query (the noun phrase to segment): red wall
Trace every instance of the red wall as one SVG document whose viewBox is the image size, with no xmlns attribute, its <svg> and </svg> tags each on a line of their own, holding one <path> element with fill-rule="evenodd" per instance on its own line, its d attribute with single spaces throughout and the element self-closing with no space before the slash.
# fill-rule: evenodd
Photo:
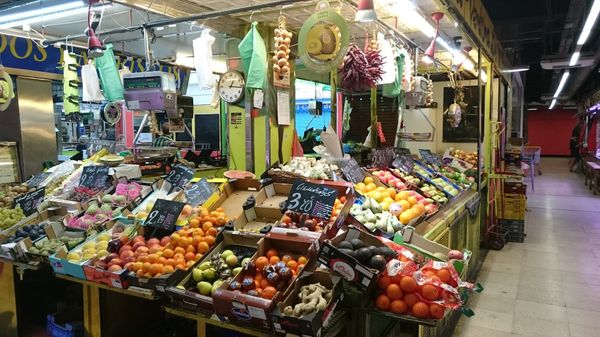
<svg viewBox="0 0 600 337">
<path fill-rule="evenodd" d="M 570 156 L 569 142 L 571 133 L 577 122 L 574 116 L 577 110 L 563 110 L 557 109 L 551 110 L 543 109 L 539 109 L 534 111 L 527 111 L 528 145 L 537 146 L 541 146 L 542 150 L 542 155 L 555 155 Z"/>
</svg>

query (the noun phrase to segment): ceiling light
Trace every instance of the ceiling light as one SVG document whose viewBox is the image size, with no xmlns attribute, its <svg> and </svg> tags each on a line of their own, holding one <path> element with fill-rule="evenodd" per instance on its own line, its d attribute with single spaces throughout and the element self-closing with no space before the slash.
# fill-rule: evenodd
<svg viewBox="0 0 600 337">
<path fill-rule="evenodd" d="M 29 25 L 36 24 L 43 21 L 49 21 L 72 16 L 88 12 L 88 8 L 86 7 L 77 8 L 53 13 L 40 16 L 28 17 L 24 19 L 13 21 L 8 22 L 0 23 L 0 29 L 7 29 L 21 26 L 25 25 Z M 98 10 L 102 9 L 106 7 L 112 7 L 111 3 L 97 7 L 93 7 L 94 10 Z"/>
<path fill-rule="evenodd" d="M 569 62 L 569 66 L 573 66 L 577 65 L 578 61 L 579 61 L 580 53 L 579 51 L 575 51 L 572 55 L 572 56 Z"/>
<path fill-rule="evenodd" d="M 87 9 L 87 6 L 81 1 L 70 1 L 72 2 L 63 3 L 58 5 L 50 6 L 47 5 L 43 6 L 39 6 L 36 4 L 30 6 L 26 5 L 21 7 L 31 7 L 35 6 L 34 9 L 21 8 L 15 13 L 10 13 L 9 9 L 8 13 L 0 16 L 0 23 L 4 24 L 3 23 L 43 16 L 48 14 L 67 11 L 73 9 L 83 8 Z"/>
<path fill-rule="evenodd" d="M 480 79 L 485 83 L 487 82 L 488 78 L 487 74 L 484 70 L 480 70 Z"/>
<path fill-rule="evenodd" d="M 418 12 L 413 3 L 409 0 L 394 0 L 390 2 L 387 8 L 390 14 L 397 17 L 398 22 L 410 29 L 420 30 L 426 37 L 431 38 L 435 37 L 435 28 Z"/>
<path fill-rule="evenodd" d="M 563 89 L 570 74 L 569 71 L 565 71 L 567 72 L 564 72 L 558 86 L 556 91 L 553 97 L 555 98 L 559 97 Z"/>
<path fill-rule="evenodd" d="M 463 68 L 466 70 L 470 71 L 474 70 L 474 65 L 472 61 L 470 59 L 466 59 L 464 63 L 463 64 Z"/>
<path fill-rule="evenodd" d="M 535 111 L 539 108 L 533 107 L 531 108 L 526 109 L 529 111 Z"/>
<path fill-rule="evenodd" d="M 549 110 L 552 110 L 555 106 L 557 102 L 557 100 L 555 99 L 553 99 L 550 105 Z"/>
<path fill-rule="evenodd" d="M 516 66 L 515 68 L 507 69 L 502 70 L 502 73 L 507 73 L 522 72 L 527 71 L 531 68 L 527 65 L 523 66 Z"/>
<path fill-rule="evenodd" d="M 589 13 L 584 25 L 581 33 L 577 42 L 578 46 L 584 45 L 589 36 L 597 18 L 600 13 L 600 0 L 595 0 Z"/>
<path fill-rule="evenodd" d="M 355 21 L 367 23 L 372 22 L 377 20 L 377 15 L 374 9 L 374 5 L 373 0 L 359 0 L 358 5 L 358 9 L 355 16 Z"/>
</svg>

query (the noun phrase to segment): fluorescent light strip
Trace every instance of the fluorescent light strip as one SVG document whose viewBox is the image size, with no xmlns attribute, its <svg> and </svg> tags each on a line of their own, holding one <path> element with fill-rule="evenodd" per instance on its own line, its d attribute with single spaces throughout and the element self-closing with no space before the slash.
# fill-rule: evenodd
<svg viewBox="0 0 600 337">
<path fill-rule="evenodd" d="M 573 66 L 577 65 L 578 62 L 580 57 L 580 53 L 581 52 L 577 51 L 573 53 L 569 63 L 569 66 Z"/>
<path fill-rule="evenodd" d="M 529 67 L 521 67 L 523 68 L 518 68 L 502 70 L 503 73 L 510 73 L 519 72 L 528 71 L 529 69 Z"/>
<path fill-rule="evenodd" d="M 589 13 L 578 40 L 577 43 L 578 46 L 584 45 L 587 40 L 596 21 L 600 12 L 600 0 L 595 0 Z"/>
<path fill-rule="evenodd" d="M 480 70 L 480 78 L 483 82 L 487 82 L 488 77 L 487 76 L 486 72 L 484 70 Z"/>
<path fill-rule="evenodd" d="M 73 9 L 80 8 L 88 8 L 82 1 L 74 1 L 72 2 L 65 3 L 58 5 L 52 6 L 48 6 L 29 10 L 25 8 L 23 11 L 17 12 L 14 14 L 8 14 L 0 16 L 0 24 L 8 22 L 11 22 L 23 19 L 37 17 L 52 13 L 61 12 Z M 34 5 L 27 5 L 30 7 L 38 6 L 38 4 Z"/>
<path fill-rule="evenodd" d="M 555 106 L 557 102 L 557 100 L 555 99 L 553 99 L 549 108 L 549 110 L 552 110 Z"/>
<path fill-rule="evenodd" d="M 49 14 L 42 16 L 32 17 L 20 20 L 8 22 L 0 24 L 0 29 L 5 29 L 38 23 L 43 20 L 43 21 L 47 21 L 54 20 L 74 15 L 80 14 L 87 13 L 88 9 L 87 7 L 82 7 L 65 11 Z M 107 4 L 102 6 L 92 7 L 96 10 L 100 10 L 106 7 L 110 7 L 113 5 Z"/>
<path fill-rule="evenodd" d="M 570 74 L 569 71 L 565 71 L 563 74 L 558 86 L 558 87 L 553 97 L 555 98 L 559 97 L 563 89 Z"/>
</svg>

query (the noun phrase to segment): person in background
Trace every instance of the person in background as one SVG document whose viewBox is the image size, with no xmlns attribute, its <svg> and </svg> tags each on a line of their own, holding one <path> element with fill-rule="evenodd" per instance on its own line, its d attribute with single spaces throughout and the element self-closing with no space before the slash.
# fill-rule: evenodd
<svg viewBox="0 0 600 337">
<path fill-rule="evenodd" d="M 76 150 L 78 153 L 70 158 L 73 160 L 82 160 L 87 159 L 87 153 L 88 145 L 90 140 L 89 136 L 85 135 L 81 135 L 79 138 L 78 143 L 76 146 Z"/>
<path fill-rule="evenodd" d="M 165 122 L 161 125 L 162 135 L 156 135 L 156 137 L 153 142 L 153 146 L 156 147 L 161 147 L 172 146 L 174 142 L 174 140 L 168 136 L 170 133 L 169 126 L 169 122 Z"/>
<path fill-rule="evenodd" d="M 581 160 L 580 148 L 581 144 L 580 145 L 579 139 L 581 127 L 579 122 L 572 131 L 571 137 L 569 141 L 570 153 L 571 157 L 569 161 L 569 168 L 570 172 L 573 172 L 576 166 Z"/>
</svg>

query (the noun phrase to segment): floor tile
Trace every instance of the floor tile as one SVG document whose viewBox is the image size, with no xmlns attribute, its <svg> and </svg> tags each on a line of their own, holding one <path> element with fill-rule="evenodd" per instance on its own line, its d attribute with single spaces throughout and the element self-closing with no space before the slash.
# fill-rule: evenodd
<svg viewBox="0 0 600 337">
<path fill-rule="evenodd" d="M 557 322 L 568 322 L 567 309 L 565 306 L 561 306 L 545 304 L 521 300 L 517 300 L 515 304 L 515 310 L 514 308 L 515 317 L 528 317 L 536 319 L 542 319 L 549 320 Z"/>
<path fill-rule="evenodd" d="M 600 312 L 597 311 L 583 310 L 572 308 L 567 307 L 567 315 L 569 323 L 573 325 L 578 325 L 587 327 L 596 328 L 600 329 Z"/>
<path fill-rule="evenodd" d="M 483 309 L 477 309 L 474 316 L 469 318 L 468 327 L 464 332 L 466 335 L 472 327 L 477 327 L 483 328 L 510 333 L 512 329 L 513 319 L 513 314 L 504 313 Z"/>
<path fill-rule="evenodd" d="M 558 322 L 547 320 L 533 318 L 525 316 L 519 316 L 515 315 L 514 319 L 512 332 L 526 336 L 537 337 L 567 337 L 570 335 L 568 322 Z"/>
</svg>

